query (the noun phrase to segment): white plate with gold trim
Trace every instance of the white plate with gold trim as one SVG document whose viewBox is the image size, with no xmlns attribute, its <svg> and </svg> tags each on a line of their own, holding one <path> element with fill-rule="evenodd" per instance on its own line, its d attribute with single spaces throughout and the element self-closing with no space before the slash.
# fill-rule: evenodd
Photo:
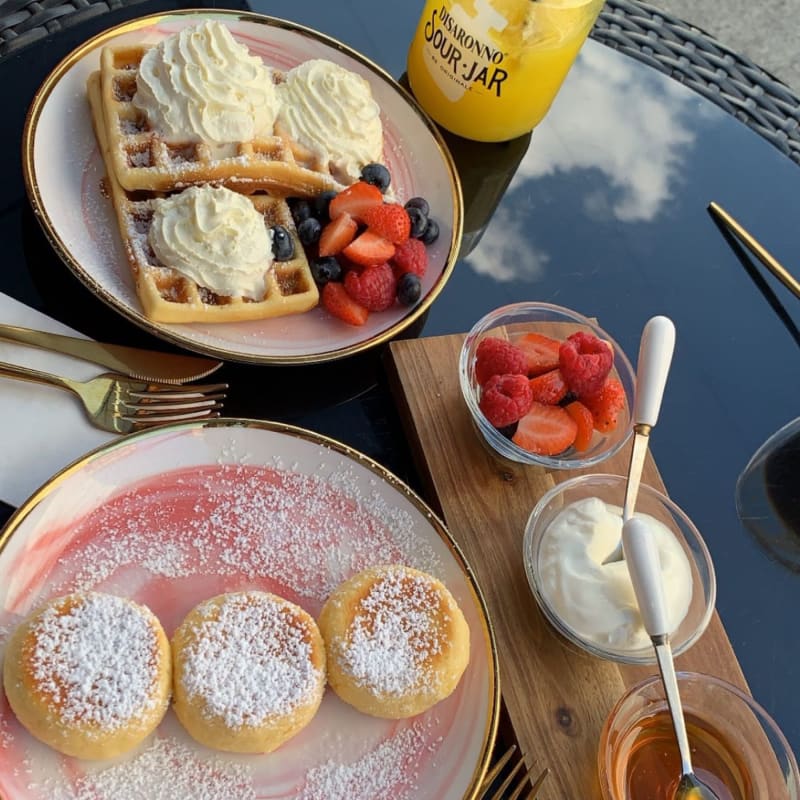
<svg viewBox="0 0 800 800">
<path fill-rule="evenodd" d="M 52 71 L 34 98 L 23 134 L 23 169 L 29 198 L 53 248 L 88 289 L 127 318 L 157 336 L 183 347 L 224 359 L 256 363 L 307 363 L 331 360 L 354 354 L 388 340 L 420 318 L 442 289 L 454 268 L 462 231 L 462 201 L 457 172 L 440 134 L 406 91 L 382 69 L 352 49 L 323 34 L 294 23 L 260 15 L 221 10 L 210 12 L 189 11 L 147 16 L 109 29 L 77 48 Z M 385 312 L 371 314 L 364 327 L 352 327 L 332 317 L 320 307 L 300 315 L 236 324 L 158 324 L 147 319 L 141 310 L 111 204 L 101 188 L 104 169 L 92 129 L 85 87 L 88 75 L 98 68 L 100 48 L 112 42 L 156 42 L 181 28 L 212 18 L 227 24 L 236 38 L 270 65 L 285 70 L 309 58 L 327 58 L 367 78 L 381 110 L 384 129 L 384 161 L 391 171 L 395 195 L 400 202 L 419 195 L 426 197 L 441 228 L 438 240 L 428 248 L 429 262 L 420 302 L 410 309 L 397 303 Z"/>
<path fill-rule="evenodd" d="M 459 800 L 476 797 L 494 743 L 499 707 L 496 649 L 485 605 L 472 573 L 444 526 L 414 493 L 376 463 L 338 443 L 302 429 L 248 420 L 227 419 L 167 427 L 128 437 L 89 454 L 51 479 L 16 512 L 0 539 L 0 644 L 27 613 L 48 599 L 74 591 L 97 590 L 125 596 L 151 607 L 170 635 L 192 606 L 221 592 L 254 589 L 275 592 L 316 615 L 336 584 L 369 565 L 401 562 L 436 575 L 447 585 L 462 609 L 470 629 L 470 663 L 454 693 L 427 712 L 407 720 L 384 720 L 358 713 L 327 689 L 320 710 L 308 727 L 272 754 L 239 756 L 212 751 L 193 742 L 170 710 L 158 730 L 133 752 L 111 762 L 86 762 L 64 756 L 35 740 L 22 728 L 0 692 L 0 799 L 13 800 L 138 800 L 168 797 L 172 800 L 291 800 L 378 800 Z"/>
</svg>

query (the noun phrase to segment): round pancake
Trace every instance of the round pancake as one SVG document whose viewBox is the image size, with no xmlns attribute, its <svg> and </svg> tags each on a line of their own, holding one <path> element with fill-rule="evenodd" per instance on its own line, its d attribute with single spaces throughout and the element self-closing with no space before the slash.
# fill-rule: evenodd
<svg viewBox="0 0 800 800">
<path fill-rule="evenodd" d="M 199 742 L 209 747 L 230 752 L 251 753 L 270 752 L 295 735 L 309 723 L 318 710 L 325 688 L 325 647 L 316 624 L 312 617 L 300 607 L 278 596 L 263 592 L 250 591 L 220 595 L 196 606 L 179 626 L 172 639 L 174 667 L 174 709 L 187 731 Z"/>
<path fill-rule="evenodd" d="M 171 657 L 168 641 L 160 623 L 148 608 L 117 596 L 92 592 L 74 594 L 52 600 L 25 619 L 11 635 L 5 654 L 3 676 L 5 691 L 12 709 L 23 726 L 35 737 L 64 754 L 85 759 L 104 759 L 114 757 L 135 747 L 157 727 L 168 707 L 171 682 Z"/>
<path fill-rule="evenodd" d="M 453 596 L 438 579 L 404 565 L 374 567 L 361 572 L 339 586 L 328 599 L 321 612 L 319 623 L 328 654 L 328 677 L 330 685 L 341 699 L 363 712 L 374 716 L 394 719 L 414 716 L 427 710 L 450 695 L 457 685 L 468 663 L 470 641 L 469 628 Z"/>
</svg>

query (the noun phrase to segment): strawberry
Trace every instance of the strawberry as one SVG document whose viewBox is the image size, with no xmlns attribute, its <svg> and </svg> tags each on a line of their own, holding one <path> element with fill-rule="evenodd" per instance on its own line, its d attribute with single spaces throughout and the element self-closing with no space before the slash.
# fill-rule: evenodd
<svg viewBox="0 0 800 800">
<path fill-rule="evenodd" d="M 351 325 L 359 326 L 365 323 L 369 315 L 369 311 L 352 299 L 340 282 L 329 282 L 322 287 L 321 298 L 323 307 L 334 316 Z"/>
<path fill-rule="evenodd" d="M 517 429 L 511 440 L 520 447 L 532 453 L 543 455 L 555 455 L 562 452 L 572 445 L 575 440 L 578 426 L 569 414 L 561 407 L 542 404 L 534 401 L 528 413 L 519 420 Z"/>
<path fill-rule="evenodd" d="M 387 262 L 376 266 L 370 266 L 360 272 L 352 270 L 346 273 L 344 279 L 344 287 L 348 294 L 358 303 L 370 311 L 378 312 L 387 309 L 394 303 L 397 283 L 391 268 Z"/>
<path fill-rule="evenodd" d="M 418 239 L 410 238 L 409 240 L 395 247 L 395 253 L 391 261 L 395 274 L 398 279 L 405 273 L 412 273 L 416 275 L 420 278 L 424 277 L 427 268 L 428 260 L 427 251 L 425 245 Z"/>
<path fill-rule="evenodd" d="M 354 240 L 357 230 L 357 223 L 348 213 L 343 212 L 324 227 L 319 239 L 318 250 L 320 256 L 329 256 L 338 254 Z"/>
<path fill-rule="evenodd" d="M 594 426 L 594 419 L 590 411 L 584 404 L 579 401 L 574 401 L 564 406 L 565 410 L 576 423 L 577 427 L 577 433 L 573 445 L 578 452 L 585 452 L 589 447 L 593 436 Z"/>
<path fill-rule="evenodd" d="M 363 215 L 370 207 L 383 205 L 383 195 L 377 187 L 362 181 L 358 181 L 341 191 L 330 201 L 329 210 L 330 219 L 334 219 L 345 212 L 358 221 L 363 221 Z"/>
<path fill-rule="evenodd" d="M 369 266 L 381 264 L 392 258 L 395 252 L 395 248 L 393 244 L 370 230 L 366 230 L 356 238 L 342 251 L 347 259 L 363 266 Z"/>
<path fill-rule="evenodd" d="M 401 205 L 394 203 L 385 203 L 379 206 L 372 206 L 364 210 L 362 219 L 371 230 L 394 244 L 401 244 L 409 240 L 411 223 L 408 213 Z"/>
<path fill-rule="evenodd" d="M 484 415 L 491 424 L 498 428 L 503 428 L 514 423 L 527 413 L 531 406 L 532 401 L 530 387 L 525 376 L 517 374 L 495 374 L 489 378 L 482 390 L 480 399 L 479 406 Z"/>
<path fill-rule="evenodd" d="M 620 381 L 616 378 L 608 378 L 599 392 L 593 395 L 582 397 L 581 400 L 591 413 L 593 417 L 595 430 L 605 433 L 614 430 L 617 425 L 619 412 L 624 409 L 626 400 L 625 391 Z"/>
<path fill-rule="evenodd" d="M 529 380 L 532 391 L 533 399 L 538 402 L 551 405 L 556 405 L 566 396 L 568 389 L 567 385 L 558 369 L 555 369 L 537 376 Z"/>
<path fill-rule="evenodd" d="M 525 374 L 527 363 L 524 353 L 507 340 L 497 337 L 485 336 L 479 343 L 476 349 L 475 373 L 477 382 L 481 385 L 485 384 L 493 374 Z"/>
<path fill-rule="evenodd" d="M 560 342 L 538 333 L 527 333 L 515 340 L 515 344 L 526 353 L 528 360 L 528 375 L 532 377 L 553 370 L 559 366 L 559 354 Z"/>
</svg>

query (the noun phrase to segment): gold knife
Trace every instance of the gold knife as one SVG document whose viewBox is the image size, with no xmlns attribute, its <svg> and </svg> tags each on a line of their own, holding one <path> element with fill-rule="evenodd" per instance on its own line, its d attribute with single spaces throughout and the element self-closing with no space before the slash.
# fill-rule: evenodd
<svg viewBox="0 0 800 800">
<path fill-rule="evenodd" d="M 800 282 L 735 219 L 717 203 L 713 201 L 708 206 L 709 211 L 731 232 L 760 260 L 762 264 L 796 296 L 800 298 Z"/>
<path fill-rule="evenodd" d="M 34 347 L 64 354 L 104 366 L 120 373 L 142 380 L 150 380 L 173 384 L 181 384 L 202 378 L 214 372 L 222 365 L 221 361 L 198 357 L 152 351 L 89 340 L 0 323 L 0 339 L 11 341 Z"/>
</svg>

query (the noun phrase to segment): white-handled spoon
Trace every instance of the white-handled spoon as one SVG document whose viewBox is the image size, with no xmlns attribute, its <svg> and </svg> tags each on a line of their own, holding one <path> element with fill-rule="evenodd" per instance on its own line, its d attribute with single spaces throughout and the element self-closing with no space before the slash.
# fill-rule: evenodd
<svg viewBox="0 0 800 800">
<path fill-rule="evenodd" d="M 669 318 L 664 316 L 655 316 L 646 323 L 642 333 L 637 365 L 637 378 L 633 414 L 634 441 L 629 466 L 627 483 L 623 509 L 623 521 L 629 519 L 633 514 L 648 446 L 650 433 L 657 422 L 675 345 L 675 325 Z M 621 540 L 603 562 L 605 564 L 621 561 L 623 556 Z"/>
<path fill-rule="evenodd" d="M 667 618 L 659 556 L 655 541 L 645 522 L 640 518 L 632 517 L 623 523 L 622 538 L 624 554 L 644 626 L 653 643 L 680 754 L 682 775 L 675 793 L 675 800 L 719 800 L 718 795 L 694 774 L 690 750 L 669 637 L 670 630 Z"/>
</svg>

